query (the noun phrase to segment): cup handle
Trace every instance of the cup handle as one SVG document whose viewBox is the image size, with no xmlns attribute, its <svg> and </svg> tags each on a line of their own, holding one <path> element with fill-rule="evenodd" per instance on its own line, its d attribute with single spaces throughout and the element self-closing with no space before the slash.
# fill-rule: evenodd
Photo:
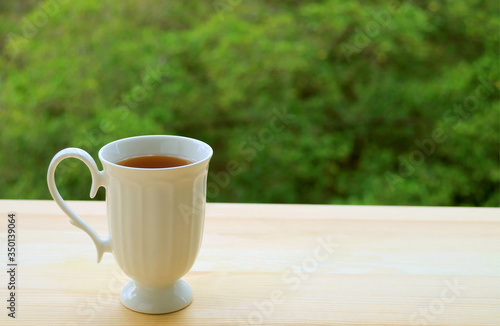
<svg viewBox="0 0 500 326">
<path fill-rule="evenodd" d="M 53 198 L 61 209 L 70 217 L 70 223 L 87 233 L 93 241 L 97 250 L 97 263 L 101 261 L 104 252 L 112 252 L 110 238 L 101 239 L 95 230 L 88 224 L 67 205 L 61 196 L 57 188 L 55 181 L 55 171 L 58 164 L 63 160 L 67 158 L 77 158 L 84 162 L 90 170 L 92 177 L 92 184 L 90 194 L 91 199 L 95 196 L 99 187 L 105 187 L 105 176 L 103 171 L 99 171 L 94 159 L 84 150 L 77 148 L 67 148 L 60 151 L 55 155 L 50 163 L 47 175 L 47 181 L 49 190 Z"/>
</svg>

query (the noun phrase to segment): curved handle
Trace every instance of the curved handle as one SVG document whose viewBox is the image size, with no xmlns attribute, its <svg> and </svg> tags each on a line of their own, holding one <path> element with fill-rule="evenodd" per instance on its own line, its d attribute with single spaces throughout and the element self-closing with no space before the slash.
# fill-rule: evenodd
<svg viewBox="0 0 500 326">
<path fill-rule="evenodd" d="M 53 158 L 49 166 L 47 177 L 48 188 L 53 198 L 61 209 L 70 217 L 70 223 L 87 233 L 93 241 L 97 250 L 97 263 L 101 261 L 104 252 L 111 252 L 111 246 L 109 238 L 101 239 L 95 230 L 91 227 L 66 204 L 58 191 L 55 181 L 55 171 L 58 164 L 63 160 L 67 158 L 77 158 L 84 162 L 90 170 L 92 177 L 92 184 L 90 194 L 91 199 L 96 195 L 98 188 L 105 185 L 105 179 L 104 172 L 99 170 L 93 158 L 84 150 L 77 148 L 67 148 L 58 152 Z"/>
</svg>

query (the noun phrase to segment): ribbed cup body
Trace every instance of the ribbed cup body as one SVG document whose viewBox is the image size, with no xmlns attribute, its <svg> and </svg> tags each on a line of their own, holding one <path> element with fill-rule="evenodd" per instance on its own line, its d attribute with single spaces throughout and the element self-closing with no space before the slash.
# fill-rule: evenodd
<svg viewBox="0 0 500 326">
<path fill-rule="evenodd" d="M 106 145 L 99 154 L 103 164 L 106 187 L 106 197 L 110 242 L 113 254 L 120 268 L 140 286 L 147 288 L 157 288 L 170 286 L 187 273 L 194 263 L 201 245 L 204 222 L 208 165 L 212 152 L 211 148 L 203 143 L 189 138 L 174 136 L 142 136 L 119 141 Z M 174 168 L 152 169 L 129 168 L 112 163 L 127 157 L 148 154 L 176 155 L 192 160 L 193 164 Z"/>
<path fill-rule="evenodd" d="M 107 214 L 114 257 L 122 270 L 139 284 L 146 287 L 161 287 L 170 285 L 187 273 L 192 266 L 201 245 L 204 221 L 207 163 L 176 170 L 128 170 L 117 168 L 109 168 L 107 186 Z"/>
</svg>

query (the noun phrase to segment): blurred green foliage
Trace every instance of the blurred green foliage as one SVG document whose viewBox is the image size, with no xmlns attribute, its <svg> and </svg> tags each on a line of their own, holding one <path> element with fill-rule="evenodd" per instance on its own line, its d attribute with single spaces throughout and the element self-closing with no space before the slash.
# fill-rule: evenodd
<svg viewBox="0 0 500 326">
<path fill-rule="evenodd" d="M 45 172 L 54 153 L 66 147 L 81 147 L 97 159 L 97 150 L 106 143 L 124 137 L 147 134 L 176 134 L 197 138 L 211 144 L 215 152 L 210 168 L 208 193 L 209 201 L 358 204 L 499 206 L 499 1 L 460 0 L 456 1 L 262 1 L 220 0 L 201 2 L 133 0 L 39 1 L 1 1 L 0 6 L 0 93 L 1 148 L 0 157 L 0 198 L 49 199 Z M 87 199 L 91 176 L 82 162 L 66 159 L 57 170 L 57 181 L 63 196 L 68 199 Z"/>
</svg>

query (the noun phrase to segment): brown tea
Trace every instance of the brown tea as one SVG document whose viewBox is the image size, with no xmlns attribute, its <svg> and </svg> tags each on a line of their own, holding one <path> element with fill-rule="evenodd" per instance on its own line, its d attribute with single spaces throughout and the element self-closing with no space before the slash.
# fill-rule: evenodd
<svg viewBox="0 0 500 326">
<path fill-rule="evenodd" d="M 146 155 L 144 156 L 140 156 L 130 157 L 116 162 L 116 164 L 128 167 L 139 168 L 169 168 L 182 166 L 187 165 L 193 163 L 193 162 L 182 158 L 173 156 L 157 155 Z"/>
</svg>

